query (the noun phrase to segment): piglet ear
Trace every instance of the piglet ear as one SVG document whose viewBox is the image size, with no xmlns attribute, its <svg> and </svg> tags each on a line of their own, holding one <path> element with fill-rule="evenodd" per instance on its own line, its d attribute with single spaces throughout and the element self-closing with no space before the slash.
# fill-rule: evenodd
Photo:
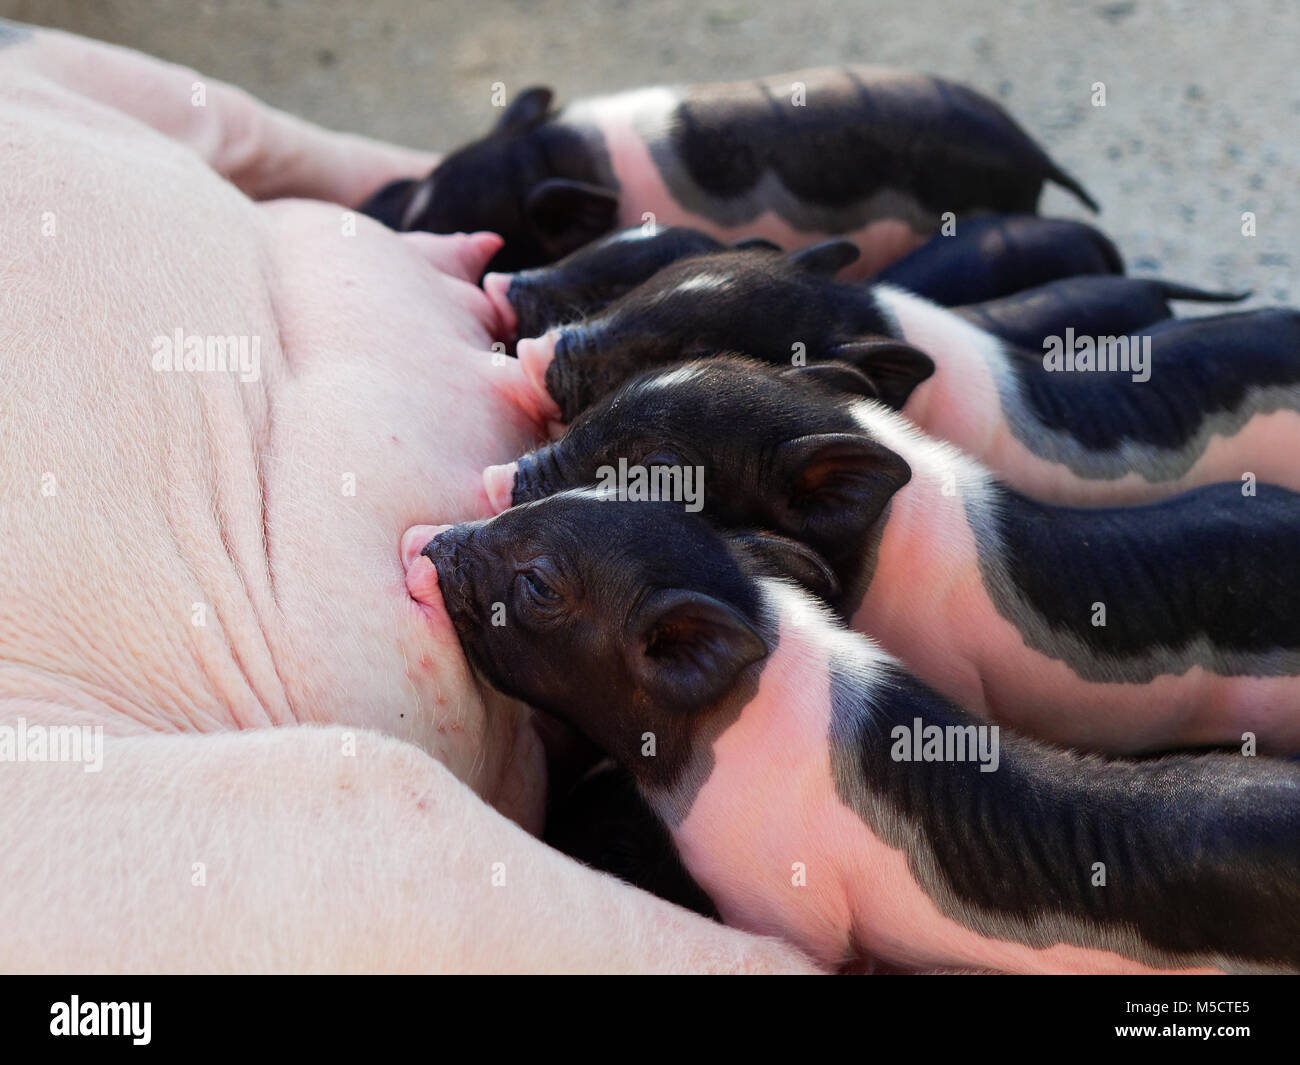
<svg viewBox="0 0 1300 1065">
<path fill-rule="evenodd" d="M 546 87 L 534 86 L 523 90 L 508 104 L 497 123 L 495 132 L 520 133 L 525 131 L 542 120 L 549 111 L 553 96 L 552 90 Z"/>
<path fill-rule="evenodd" d="M 860 249 L 852 242 L 838 237 L 795 251 L 789 256 L 789 260 L 809 273 L 832 277 L 845 267 L 855 262 L 861 255 Z"/>
<path fill-rule="evenodd" d="M 879 398 L 879 393 L 874 383 L 862 372 L 849 364 L 841 362 L 818 362 L 782 370 L 783 375 L 796 376 L 801 380 L 812 381 L 832 391 L 846 393 L 872 399 Z"/>
<path fill-rule="evenodd" d="M 865 338 L 833 346 L 828 353 L 830 357 L 850 363 L 862 372 L 874 384 L 881 401 L 893 409 L 901 409 L 915 388 L 935 372 L 935 364 L 930 357 L 912 346 L 892 339 Z"/>
<path fill-rule="evenodd" d="M 546 254 L 552 258 L 560 258 L 613 229 L 617 222 L 618 198 L 616 193 L 604 187 L 563 178 L 553 178 L 540 182 L 529 194 L 525 203 L 525 212 L 532 229 Z"/>
<path fill-rule="evenodd" d="M 741 671 L 768 654 L 768 647 L 749 622 L 734 608 L 710 596 L 684 589 L 663 589 L 647 598 L 633 619 L 628 652 L 633 679 L 654 705 L 687 712 L 705 707 L 723 696 L 735 683 Z"/>
<path fill-rule="evenodd" d="M 800 437 L 782 444 L 776 452 L 776 467 L 784 498 L 779 508 L 783 530 L 800 540 L 811 540 L 818 543 L 851 544 L 861 538 L 880 517 L 893 495 L 911 479 L 911 469 L 902 457 L 868 437 L 851 433 L 827 433 Z"/>
<path fill-rule="evenodd" d="M 836 598 L 840 591 L 840 583 L 833 570 L 817 552 L 794 540 L 765 531 L 749 530 L 732 534 L 730 539 L 750 555 L 771 575 L 790 578 L 819 598 L 830 601 Z"/>
</svg>

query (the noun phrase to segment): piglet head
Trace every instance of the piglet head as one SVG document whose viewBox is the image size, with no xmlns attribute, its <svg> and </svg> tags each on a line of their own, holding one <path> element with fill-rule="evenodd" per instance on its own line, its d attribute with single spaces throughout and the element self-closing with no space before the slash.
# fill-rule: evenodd
<svg viewBox="0 0 1300 1065">
<path fill-rule="evenodd" d="M 489 468 L 484 475 L 488 493 L 498 507 L 526 502 L 589 484 L 618 494 L 632 471 L 660 469 L 659 485 L 691 485 L 693 495 L 677 500 L 726 529 L 765 529 L 802 543 L 828 562 L 833 580 L 803 566 L 789 575 L 833 604 L 856 585 L 866 553 L 893 496 L 912 476 L 908 463 L 861 428 L 851 404 L 875 393 L 874 385 L 852 366 L 830 363 L 782 369 L 734 357 L 716 357 L 642 375 L 580 415 L 561 438 L 507 466 Z"/>
<path fill-rule="evenodd" d="M 455 526 L 437 535 L 421 552 L 434 564 L 444 603 L 470 662 L 498 689 L 567 721 L 644 779 L 661 779 L 684 765 L 697 719 L 731 692 L 744 671 L 768 655 L 759 594 L 747 551 L 735 547 L 701 519 L 670 503 L 619 503 L 590 490 L 559 494 L 483 521 Z M 656 734 L 656 757 L 641 754 L 647 731 Z"/>
<path fill-rule="evenodd" d="M 934 371 L 932 360 L 906 345 L 882 346 L 888 326 L 868 289 L 835 283 L 832 274 L 858 253 L 853 244 L 836 240 L 786 256 L 770 249 L 746 248 L 693 256 L 673 262 L 593 316 L 555 329 L 531 345 L 532 377 L 553 401 L 565 423 L 636 374 L 648 369 L 733 350 L 780 367 L 826 360 L 850 361 L 875 383 L 875 393 L 891 406 L 900 407 L 915 386 Z M 521 341 L 519 352 L 523 360 L 526 347 Z"/>
<path fill-rule="evenodd" d="M 670 264 L 681 259 L 718 250 L 720 243 L 702 232 L 685 227 L 664 226 L 653 223 L 608 234 L 575 251 L 555 263 L 509 275 L 488 274 L 482 284 L 504 321 L 513 321 L 516 337 L 537 337 L 551 327 L 575 321 L 599 311 Z M 745 242 L 748 247 L 757 243 L 773 248 L 767 242 Z"/>
<path fill-rule="evenodd" d="M 617 213 L 617 193 L 596 183 L 570 179 L 554 173 L 553 159 L 582 154 L 583 148 L 576 134 L 552 125 L 551 90 L 535 86 L 516 95 L 489 134 L 449 154 L 429 176 L 408 190 L 383 190 L 375 199 L 376 210 L 391 214 L 401 205 L 396 228 L 441 233 L 487 231 L 499 233 L 506 242 L 489 265 L 492 270 L 512 271 L 553 261 L 613 227 Z"/>
</svg>

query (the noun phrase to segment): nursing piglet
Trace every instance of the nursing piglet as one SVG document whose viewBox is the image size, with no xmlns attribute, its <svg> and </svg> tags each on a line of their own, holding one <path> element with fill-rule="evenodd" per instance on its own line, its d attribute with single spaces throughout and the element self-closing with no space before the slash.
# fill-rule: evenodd
<svg viewBox="0 0 1300 1065">
<path fill-rule="evenodd" d="M 926 76 L 869 68 L 810 70 L 746 82 L 648 88 L 585 100 L 555 110 L 549 88 L 528 88 L 513 99 L 490 134 L 448 155 L 426 179 L 386 186 L 366 209 L 398 229 L 446 232 L 487 230 L 502 234 L 506 244 L 491 263 L 492 270 L 517 270 L 553 261 L 615 228 L 641 224 L 647 213 L 662 224 L 691 226 L 725 242 L 760 236 L 790 249 L 842 234 L 863 250 L 863 277 L 921 245 L 946 213 L 1034 212 L 1044 181 L 1059 183 L 1095 209 L 1092 199 L 995 102 L 961 85 Z"/>
<path fill-rule="evenodd" d="M 574 251 L 556 263 L 510 274 L 490 272 L 483 277 L 482 285 L 508 338 L 537 336 L 553 326 L 580 319 L 600 310 L 671 263 L 690 256 L 719 251 L 724 245 L 706 234 L 686 227 L 651 224 L 614 232 Z M 739 242 L 735 247 L 762 247 L 779 252 L 776 246 L 756 238 Z"/>
<path fill-rule="evenodd" d="M 994 300 L 1049 281 L 1080 275 L 1123 275 L 1124 265 L 1120 253 L 1111 240 L 1094 227 L 1073 220 L 1024 215 L 990 215 L 961 220 L 952 232 L 939 232 L 907 256 L 879 272 L 872 280 L 896 285 L 947 307 Z"/>
<path fill-rule="evenodd" d="M 806 549 L 781 538 L 749 534 L 730 540 L 676 504 L 619 502 L 577 490 L 441 532 L 421 552 L 434 564 L 414 587 L 422 604 L 449 614 L 470 662 L 498 689 L 571 723 L 631 771 L 649 804 L 668 827 L 683 861 L 728 924 L 787 938 L 825 965 L 857 969 L 958 967 L 1016 972 L 1270 971 L 1300 969 L 1300 765 L 1224 754 L 1128 762 L 1072 754 L 984 725 L 912 676 L 868 638 L 845 631 L 810 597 L 766 572 L 785 555 L 796 570 L 821 565 Z"/>
<path fill-rule="evenodd" d="M 990 334 L 1024 348 L 1041 351 L 1045 337 L 1063 335 L 1067 328 L 1082 336 L 1128 335 L 1172 317 L 1169 301 L 1237 302 L 1249 293 L 1209 291 L 1180 283 L 1088 271 L 1102 236 L 1086 225 L 1030 216 L 1013 216 L 1021 240 L 984 241 L 964 254 L 944 258 L 930 277 L 913 270 L 902 288 L 939 303 L 949 303 L 941 296 L 979 297 L 980 303 L 963 297 L 953 300 L 956 312 Z M 649 224 L 608 234 L 552 264 L 511 274 L 487 273 L 481 284 L 496 310 L 505 339 L 527 338 L 598 313 L 665 267 L 684 258 L 721 251 L 723 244 L 690 228 Z M 812 245 L 804 254 L 811 262 L 827 254 L 833 263 L 850 263 L 857 257 L 854 245 L 832 241 L 837 250 Z M 932 244 L 973 242 L 972 227 L 991 220 L 977 219 L 963 227 L 964 238 L 933 237 Z M 781 250 L 771 243 L 753 238 L 732 247 Z M 897 275 L 892 267 L 874 280 L 890 280 Z M 991 299 L 987 292 L 1011 292 Z M 923 249 L 904 261 L 910 263 Z"/>
<path fill-rule="evenodd" d="M 922 435 L 904 417 L 861 395 L 872 389 L 852 367 L 828 365 L 782 370 L 747 360 L 719 357 L 644 375 L 579 417 L 561 439 L 509 465 L 484 471 L 486 493 L 498 509 L 583 485 L 679 499 L 726 528 L 764 528 L 803 542 L 827 561 L 834 576 L 792 574 L 935 687 L 978 716 L 1079 748 L 1125 753 L 1185 746 L 1240 745 L 1248 732 L 1263 750 L 1300 753 L 1300 601 L 1288 591 L 1300 585 L 1300 495 L 1269 484 L 1218 483 L 1141 507 L 1082 509 L 1047 506 L 1011 489 L 957 449 Z"/>
<path fill-rule="evenodd" d="M 927 432 L 971 452 L 1015 488 L 1035 498 L 1074 505 L 1112 505 L 1164 498 L 1198 485 L 1241 478 L 1245 475 L 1300 489 L 1300 466 L 1292 458 L 1300 449 L 1300 312 L 1279 308 L 1164 323 L 1140 337 L 1086 338 L 1067 331 L 1036 352 L 1005 343 L 957 313 L 888 285 L 842 285 L 831 278 L 854 249 L 829 243 L 786 257 L 765 250 L 730 250 L 675 262 L 594 316 L 516 345 L 523 368 L 536 386 L 540 413 L 565 422 L 640 370 L 733 350 L 780 366 L 831 359 L 852 363 L 871 381 L 880 400 L 904 411 Z"/>
</svg>

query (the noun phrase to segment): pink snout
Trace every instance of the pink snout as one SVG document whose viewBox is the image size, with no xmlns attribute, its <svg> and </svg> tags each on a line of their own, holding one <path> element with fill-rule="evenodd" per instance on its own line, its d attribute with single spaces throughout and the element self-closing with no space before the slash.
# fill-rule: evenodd
<svg viewBox="0 0 1300 1065">
<path fill-rule="evenodd" d="M 493 514 L 499 514 L 511 506 L 513 487 L 518 466 L 517 461 L 505 464 L 493 465 L 485 468 L 482 475 L 485 492 Z"/>
<path fill-rule="evenodd" d="M 546 374 L 555 356 L 555 347 L 559 335 L 558 331 L 552 330 L 540 337 L 523 339 L 518 342 L 516 350 L 520 366 L 534 393 L 537 408 L 543 420 L 551 424 L 551 435 L 556 436 L 556 427 L 561 425 L 562 412 L 546 387 Z"/>
<path fill-rule="evenodd" d="M 505 340 L 514 339 L 518 329 L 518 317 L 507 295 L 512 279 L 512 275 L 493 272 L 485 275 L 482 280 L 482 288 L 495 312 L 500 326 L 500 339 Z"/>
</svg>

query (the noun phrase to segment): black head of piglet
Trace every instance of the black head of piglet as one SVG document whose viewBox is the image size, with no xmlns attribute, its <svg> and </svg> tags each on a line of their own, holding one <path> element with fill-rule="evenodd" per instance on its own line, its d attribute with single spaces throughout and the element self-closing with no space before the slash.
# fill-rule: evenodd
<svg viewBox="0 0 1300 1065">
<path fill-rule="evenodd" d="M 743 543 L 731 540 L 676 504 L 619 502 L 589 490 L 559 494 L 488 520 L 458 525 L 439 534 L 421 552 L 435 564 L 443 601 L 470 662 L 494 687 L 567 721 L 645 782 L 666 784 L 687 764 L 693 733 L 711 709 L 724 710 L 753 686 L 742 682 L 748 669 L 766 657 L 774 643 L 754 577 L 776 569 L 768 560 L 781 551 L 808 556 L 807 549 L 779 538 L 747 535 Z M 654 734 L 655 757 L 642 757 L 647 732 Z M 751 553 L 756 537 L 765 540 L 765 559 Z"/>
<path fill-rule="evenodd" d="M 872 394 L 872 385 L 854 367 L 831 363 L 784 369 L 735 357 L 717 357 L 644 374 L 584 412 L 560 439 L 521 458 L 515 466 L 510 502 L 519 504 L 593 483 L 611 489 L 619 468 L 702 470 L 701 509 L 710 520 L 725 528 L 762 528 L 805 544 L 828 563 L 834 579 L 814 567 L 786 571 L 788 575 L 844 613 L 852 607 L 861 588 L 865 561 L 881 532 L 882 518 L 895 492 L 910 480 L 911 470 L 903 458 L 868 435 L 852 413 L 852 403 Z"/>
<path fill-rule="evenodd" d="M 575 321 L 599 311 L 674 261 L 719 250 L 724 246 L 706 233 L 686 227 L 651 224 L 611 233 L 575 251 L 555 263 L 508 275 L 487 275 L 482 283 L 495 303 L 505 299 L 516 322 L 514 333 L 520 337 L 536 337 L 551 327 Z M 775 244 L 759 239 L 738 242 L 735 248 L 758 247 L 779 251 Z"/>
<path fill-rule="evenodd" d="M 618 197 L 600 163 L 577 131 L 552 121 L 551 90 L 537 87 L 520 92 L 504 111 L 494 128 L 485 136 L 449 154 L 429 176 L 405 189 L 387 185 L 362 209 L 401 230 L 422 230 L 438 233 L 493 231 L 503 236 L 505 244 L 489 264 L 489 270 L 512 271 L 551 262 L 614 228 L 617 219 Z"/>
<path fill-rule="evenodd" d="M 858 367 L 874 386 L 875 395 L 892 408 L 900 408 L 915 387 L 933 373 L 935 363 L 920 351 L 887 339 L 890 324 L 878 309 L 871 288 L 836 283 L 833 275 L 858 256 L 855 245 L 834 239 L 788 255 L 760 249 L 727 250 L 674 262 L 591 318 L 553 332 L 553 358 L 538 371 L 563 420 L 569 421 L 591 404 L 644 370 L 723 352 L 737 352 L 782 367 L 827 360 L 843 361 Z"/>
</svg>

